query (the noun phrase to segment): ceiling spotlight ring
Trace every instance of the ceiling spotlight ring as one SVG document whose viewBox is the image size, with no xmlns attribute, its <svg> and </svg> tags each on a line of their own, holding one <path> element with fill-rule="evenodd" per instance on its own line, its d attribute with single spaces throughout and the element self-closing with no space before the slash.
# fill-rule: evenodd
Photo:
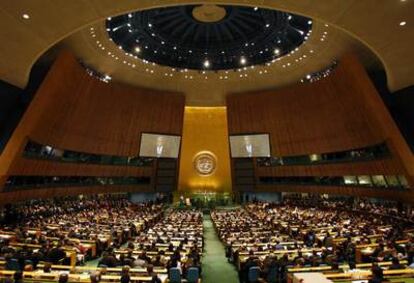
<svg viewBox="0 0 414 283">
<path fill-rule="evenodd" d="M 106 29 L 111 40 L 126 52 L 146 61 L 173 68 L 203 70 L 226 70 L 268 63 L 296 49 L 305 42 L 312 27 L 312 21 L 308 18 L 279 11 L 252 7 L 212 5 L 182 5 L 141 11 L 115 17 L 106 21 Z M 276 48 L 280 52 L 273 52 Z"/>
</svg>

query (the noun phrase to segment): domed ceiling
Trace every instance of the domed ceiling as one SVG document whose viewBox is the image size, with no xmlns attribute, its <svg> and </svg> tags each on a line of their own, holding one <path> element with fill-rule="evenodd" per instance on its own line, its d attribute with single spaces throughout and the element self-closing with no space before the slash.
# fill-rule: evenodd
<svg viewBox="0 0 414 283">
<path fill-rule="evenodd" d="M 106 22 L 106 29 L 113 42 L 125 51 L 144 60 L 165 66 L 182 69 L 209 70 L 224 70 L 263 64 L 283 56 L 299 47 L 309 37 L 312 24 L 312 19 L 279 11 L 254 7 L 210 5 L 188 5 L 146 10 L 109 18 Z"/>
<path fill-rule="evenodd" d="M 256 7 L 221 5 L 184 5 L 138 11 L 107 18 L 76 33 L 63 41 L 62 45 L 73 51 L 82 63 L 89 68 L 93 69 L 103 77 L 112 79 L 111 83 L 118 82 L 147 88 L 181 92 L 186 95 L 186 104 L 190 106 L 224 106 L 227 93 L 241 92 L 283 87 L 300 82 L 311 74 L 328 68 L 345 53 L 350 51 L 357 52 L 367 67 L 379 63 L 370 51 L 347 34 L 325 23 L 291 13 Z"/>
<path fill-rule="evenodd" d="M 414 2 L 405 0 L 385 1 L 379 6 L 376 1 L 353 1 L 333 0 L 322 3 L 316 1 L 210 0 L 189 1 L 179 0 L 125 0 L 121 1 L 105 0 L 84 0 L 70 1 L 56 0 L 41 4 L 36 1 L 8 1 L 0 5 L 0 24 L 5 27 L 0 32 L 0 38 L 8 44 L 0 45 L 0 79 L 20 87 L 26 86 L 32 65 L 49 49 L 69 48 L 84 65 L 113 79 L 111 83 L 122 83 L 141 87 L 185 93 L 187 105 L 202 106 L 224 105 L 226 94 L 233 92 L 257 91 L 262 89 L 279 88 L 298 83 L 308 75 L 325 69 L 347 52 L 355 52 L 367 68 L 385 69 L 389 87 L 393 91 L 412 85 L 414 70 L 410 63 L 414 58 L 411 46 L 414 42 L 413 18 Z M 150 25 L 157 30 L 152 37 L 151 29 L 147 29 L 145 39 L 149 44 L 134 45 L 128 39 L 137 36 L 136 29 Z M 230 50 L 228 54 L 210 49 L 213 41 L 219 41 Z M 199 51 L 185 61 L 179 59 L 181 53 L 189 56 L 189 46 L 203 46 Z M 123 28 L 124 37 L 112 25 L 117 18 L 133 29 Z M 286 45 L 274 46 L 279 30 Z M 206 57 L 215 53 L 218 57 Z"/>
</svg>

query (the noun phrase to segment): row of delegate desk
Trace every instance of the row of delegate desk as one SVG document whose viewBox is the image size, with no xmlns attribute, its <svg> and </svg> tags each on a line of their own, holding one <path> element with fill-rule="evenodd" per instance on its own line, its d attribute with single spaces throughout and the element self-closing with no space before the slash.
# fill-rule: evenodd
<svg viewBox="0 0 414 283">
<path fill-rule="evenodd" d="M 337 246 L 349 239 L 340 236 L 334 231 L 334 227 L 327 226 L 311 227 L 305 228 L 293 225 L 289 227 L 288 223 L 281 221 L 272 225 L 267 225 L 261 222 L 248 212 L 244 211 L 232 214 L 232 212 L 225 211 L 223 212 L 214 212 L 212 215 L 213 221 L 222 241 L 229 247 L 231 247 L 231 255 L 237 254 L 234 262 L 240 272 L 244 263 L 249 257 L 251 253 L 262 262 L 268 256 L 275 256 L 279 258 L 286 255 L 290 261 L 296 257 L 299 253 L 306 256 L 310 256 L 314 253 L 320 253 L 327 249 L 324 247 L 306 247 L 303 241 L 293 240 L 288 235 L 281 232 L 290 229 L 298 229 L 296 232 L 304 234 L 311 229 L 315 232 L 316 236 L 321 242 L 328 232 L 333 237 L 333 245 L 329 248 L 333 253 Z M 355 249 L 356 261 L 360 263 L 363 257 L 372 254 L 375 248 L 379 245 L 377 241 L 383 238 L 381 234 L 363 236 L 370 243 L 364 244 L 355 244 Z M 252 226 L 248 227 L 239 227 L 243 225 L 235 225 L 230 222 L 238 223 L 234 216 L 246 217 L 251 219 Z M 399 245 L 405 245 L 411 241 L 408 239 L 403 239 L 395 242 Z M 362 237 L 351 237 L 352 243 L 359 243 Z M 406 229 L 405 234 L 406 238 L 411 238 L 412 231 Z M 379 231 L 386 231 L 390 228 L 387 226 L 378 227 Z M 219 213 L 230 214 L 232 217 L 221 216 Z M 331 266 L 325 266 L 320 269 L 325 270 L 331 269 Z M 283 229 L 277 230 L 272 227 L 283 227 Z M 382 265 L 387 266 L 391 262 L 387 262 Z M 315 267 L 313 271 L 317 271 L 319 267 Z M 347 273 L 343 278 L 350 277 Z M 232 231 L 232 227 L 235 227 L 234 231 Z M 289 269 L 289 273 L 294 272 Z M 342 278 L 339 274 L 337 278 Z M 409 270 L 407 274 L 411 274 Z"/>
<path fill-rule="evenodd" d="M 63 247 L 71 266 L 75 266 L 80 256 L 88 255 L 91 259 L 100 255 L 97 244 L 105 248 L 115 241 L 121 243 L 127 241 L 129 238 L 146 229 L 146 223 L 152 223 L 161 219 L 163 211 L 161 205 L 154 211 L 158 211 L 152 215 L 142 215 L 138 212 L 136 218 L 132 219 L 123 219 L 120 223 L 111 221 L 110 218 L 101 217 L 98 219 L 85 219 L 81 218 L 76 220 L 76 224 L 62 220 L 56 223 L 48 223 L 42 227 L 24 227 L 24 233 L 28 236 L 21 239 L 18 233 L 12 229 L 7 229 L 0 230 L 0 238 L 8 241 L 11 248 L 18 249 L 25 248 L 34 251 L 40 250 L 44 245 L 45 240 L 49 246 L 54 246 L 63 239 L 68 245 Z M 32 242 L 38 242 L 40 238 L 43 242 L 43 244 L 38 244 Z M 52 236 L 58 234 L 59 236 Z"/>
<path fill-rule="evenodd" d="M 369 280 L 372 275 L 371 269 L 372 267 L 372 263 L 365 263 L 356 265 L 356 270 L 349 270 L 349 265 L 340 265 L 339 268 L 342 271 L 332 271 L 330 266 L 309 267 L 289 268 L 288 271 L 287 282 L 291 283 L 295 282 L 295 278 L 303 278 L 302 274 L 323 274 L 323 277 L 330 281 L 326 282 L 351 282 L 361 280 Z M 399 269 L 393 269 L 391 270 L 387 269 L 393 262 L 381 262 L 377 264 L 383 269 L 384 278 L 388 280 L 390 279 L 394 280 L 398 280 L 398 282 L 404 282 L 409 279 L 414 277 L 414 269 L 409 268 Z M 401 261 L 401 264 L 406 264 L 406 261 Z"/>
<path fill-rule="evenodd" d="M 166 217 L 151 227 L 145 232 L 141 231 L 139 235 L 144 235 L 145 241 L 140 241 L 140 237 L 136 235 L 135 249 L 116 249 L 115 253 L 118 257 L 122 254 L 131 253 L 136 258 L 141 252 L 146 251 L 147 255 L 154 259 L 162 250 L 167 260 L 173 253 L 170 248 L 176 249 L 181 246 L 181 255 L 184 262 L 191 249 L 195 248 L 202 254 L 203 238 L 202 217 L 201 213 L 193 212 L 196 214 L 195 221 L 175 221 L 180 219 L 180 212 L 170 211 Z M 52 270 L 49 274 L 40 270 L 45 266 L 41 262 L 38 266 L 39 270 L 32 272 L 24 272 L 23 276 L 26 282 L 43 282 L 56 281 L 61 272 L 69 272 L 69 282 L 89 282 L 89 272 L 96 270 L 102 270 L 102 268 L 79 266 L 75 266 L 76 260 L 72 258 L 77 256 L 72 250 L 68 249 L 67 254 L 71 259 L 71 265 L 52 265 Z M 130 268 L 131 282 L 147 282 L 152 280 L 146 273 L 148 271 L 144 268 Z M 102 275 L 102 282 L 119 282 L 121 270 L 121 267 L 117 268 L 104 268 L 104 275 Z M 12 241 L 11 245 L 16 248 L 20 248 L 24 246 L 31 249 L 39 249 L 41 245 L 13 242 L 13 233 L 7 232 L 3 234 L 8 236 L 8 240 Z M 155 267 L 154 270 L 163 282 L 166 280 L 168 272 L 166 268 Z M 13 276 L 14 271 L 8 270 L 0 270 L 0 278 L 9 278 Z M 84 242 L 85 245 L 90 244 L 89 248 L 93 251 L 95 248 L 91 242 Z M 0 267 L 5 265 L 5 261 L 0 261 Z M 110 235 L 106 239 L 109 243 L 111 240 Z M 165 243 L 156 243 L 160 239 Z M 100 237 L 106 237 L 103 233 Z M 182 220 L 187 220 L 185 216 Z M 78 240 L 82 242 L 88 240 Z"/>
</svg>

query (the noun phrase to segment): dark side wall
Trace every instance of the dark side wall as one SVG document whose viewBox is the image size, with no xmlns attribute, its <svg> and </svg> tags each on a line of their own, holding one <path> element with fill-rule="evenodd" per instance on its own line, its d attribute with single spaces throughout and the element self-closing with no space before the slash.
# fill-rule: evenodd
<svg viewBox="0 0 414 283">
<path fill-rule="evenodd" d="M 370 73 L 370 76 L 375 85 L 377 89 L 381 95 L 384 102 L 388 108 L 392 116 L 399 128 L 406 141 L 409 145 L 412 152 L 414 153 L 414 85 L 395 92 L 393 93 L 389 92 L 387 85 L 386 76 L 384 72 L 376 72 L 374 73 Z"/>
<path fill-rule="evenodd" d="M 0 81 L 0 154 L 10 137 L 13 131 L 21 117 L 26 107 L 24 99 L 24 90 L 20 89 L 2 81 Z"/>
<path fill-rule="evenodd" d="M 414 153 L 414 86 L 411 86 L 390 95 L 387 105 L 408 144 L 409 144 L 412 152 Z"/>
<path fill-rule="evenodd" d="M 21 118 L 31 101 L 34 94 L 47 74 L 51 64 L 51 60 L 39 60 L 32 69 L 29 81 L 27 85 L 23 90 L 19 88 L 0 80 L 0 154 L 1 154 L 12 134 L 14 130 L 17 126 Z"/>
</svg>

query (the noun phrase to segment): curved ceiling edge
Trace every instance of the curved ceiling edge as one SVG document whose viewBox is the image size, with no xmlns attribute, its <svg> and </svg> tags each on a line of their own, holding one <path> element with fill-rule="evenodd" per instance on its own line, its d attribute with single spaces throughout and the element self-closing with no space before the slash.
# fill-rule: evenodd
<svg viewBox="0 0 414 283">
<path fill-rule="evenodd" d="M 302 4 L 295 1 L 290 1 L 282 4 L 271 1 L 266 1 L 253 0 L 247 4 L 242 0 L 210 1 L 184 1 L 165 0 L 162 5 L 158 5 L 149 0 L 141 0 L 138 5 L 136 1 L 126 1 L 123 7 L 106 2 L 100 5 L 99 1 L 94 1 L 93 5 L 100 6 L 93 11 L 92 5 L 85 0 L 83 4 L 74 4 L 69 1 L 65 3 L 68 9 L 60 9 L 70 13 L 79 12 L 75 6 L 81 5 L 84 9 L 90 8 L 89 14 L 82 18 L 80 15 L 85 13 L 77 14 L 75 18 L 68 15 L 64 16 L 71 19 L 78 18 L 78 23 L 71 22 L 60 30 L 55 30 L 53 35 L 48 35 L 44 33 L 45 22 L 51 25 L 55 19 L 61 19 L 59 13 L 54 14 L 49 21 L 47 20 L 40 23 L 39 30 L 35 33 L 29 28 L 25 28 L 26 23 L 22 23 L 19 12 L 25 10 L 17 4 L 9 5 L 14 7 L 0 7 L 3 14 L 7 12 L 7 17 L 3 17 L 3 21 L 4 26 L 14 25 L 25 34 L 24 42 L 32 39 L 36 44 L 31 45 L 31 50 L 27 50 L 29 46 L 26 47 L 22 62 L 19 62 L 20 66 L 15 66 L 13 71 L 6 67 L 10 65 L 7 58 L 14 58 L 13 53 L 22 48 L 21 43 L 22 38 L 17 39 L 15 44 L 20 45 L 18 49 L 14 49 L 12 45 L 7 47 L 11 53 L 4 52 L 0 61 L 0 65 L 4 65 L 3 69 L 10 70 L 6 73 L 1 73 L 2 79 L 20 87 L 24 87 L 27 83 L 31 68 L 38 58 L 50 48 L 73 33 L 96 22 L 102 21 L 108 17 L 127 13 L 133 11 L 169 6 L 174 6 L 178 4 L 196 4 L 211 3 L 246 6 L 256 6 L 290 12 L 320 20 L 327 23 L 348 33 L 370 49 L 381 61 L 387 74 L 389 88 L 393 91 L 400 89 L 413 84 L 409 70 L 405 69 L 399 72 L 397 66 L 399 66 L 402 60 L 406 61 L 410 54 L 407 54 L 400 59 L 392 56 L 384 50 L 379 50 L 380 48 L 375 46 L 374 38 L 361 37 L 356 30 L 352 28 L 353 23 L 352 19 L 348 19 L 348 21 L 339 15 L 329 14 L 329 11 L 337 12 L 341 12 L 341 7 L 349 13 L 353 11 L 352 9 L 360 9 L 361 3 L 353 4 L 348 6 L 339 0 L 332 1 L 328 4 L 324 2 L 324 6 L 332 6 L 324 9 L 327 14 L 323 14 L 316 8 L 309 7 L 309 4 Z M 38 15 L 42 15 L 41 11 L 42 9 L 32 4 Z M 50 13 L 53 7 L 50 9 L 43 9 L 45 13 Z M 99 15 L 95 12 L 99 10 L 102 13 Z M 409 50 L 404 50 L 399 53 L 409 52 Z M 408 14 L 410 9 L 406 9 Z"/>
</svg>

